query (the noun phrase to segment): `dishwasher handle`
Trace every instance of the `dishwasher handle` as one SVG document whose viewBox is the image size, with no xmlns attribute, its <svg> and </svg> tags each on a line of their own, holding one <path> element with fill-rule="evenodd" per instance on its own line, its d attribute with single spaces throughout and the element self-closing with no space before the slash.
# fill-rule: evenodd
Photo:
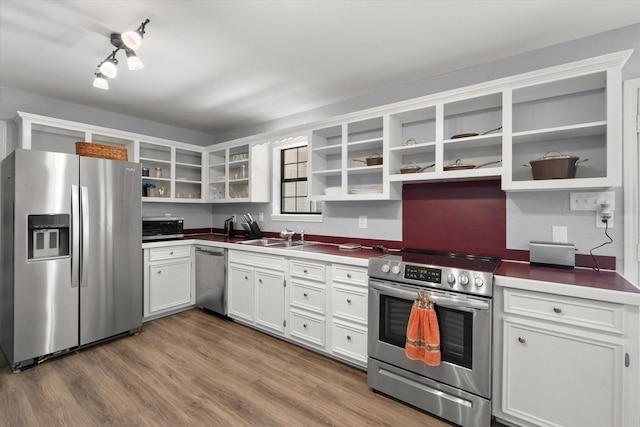
<svg viewBox="0 0 640 427">
<path fill-rule="evenodd" d="M 224 250 L 218 250 L 206 248 L 196 247 L 195 251 L 200 254 L 212 256 L 224 256 Z"/>
</svg>

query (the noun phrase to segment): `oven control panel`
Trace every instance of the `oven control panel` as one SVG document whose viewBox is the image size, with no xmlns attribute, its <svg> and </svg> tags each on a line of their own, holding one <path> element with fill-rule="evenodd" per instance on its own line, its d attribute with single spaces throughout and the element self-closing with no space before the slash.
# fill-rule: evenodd
<svg viewBox="0 0 640 427">
<path fill-rule="evenodd" d="M 432 268 L 420 266 L 414 266 L 406 263 L 404 271 L 404 278 L 409 279 L 428 282 L 442 284 L 442 270 L 437 268 Z"/>
</svg>

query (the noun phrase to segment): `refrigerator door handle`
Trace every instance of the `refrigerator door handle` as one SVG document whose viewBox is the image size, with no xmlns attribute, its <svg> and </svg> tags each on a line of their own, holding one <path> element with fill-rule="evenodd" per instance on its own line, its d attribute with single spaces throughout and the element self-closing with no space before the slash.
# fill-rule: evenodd
<svg viewBox="0 0 640 427">
<path fill-rule="evenodd" d="M 79 187 L 76 185 L 72 185 L 71 190 L 72 237 L 71 272 L 71 287 L 73 288 L 78 287 L 80 255 L 80 215 L 79 192 Z"/>
<path fill-rule="evenodd" d="M 80 269 L 80 286 L 85 288 L 88 284 L 88 276 L 87 261 L 89 257 L 89 204 L 88 189 L 86 186 L 82 186 L 80 196 L 81 203 L 82 227 L 82 239 Z"/>
</svg>

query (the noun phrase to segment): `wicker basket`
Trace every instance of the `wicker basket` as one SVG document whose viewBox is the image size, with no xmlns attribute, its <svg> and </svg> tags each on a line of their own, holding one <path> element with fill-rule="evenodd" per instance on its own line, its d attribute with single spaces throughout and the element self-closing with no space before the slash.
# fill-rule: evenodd
<svg viewBox="0 0 640 427">
<path fill-rule="evenodd" d="M 128 153 L 126 148 L 119 147 L 89 142 L 76 142 L 76 153 L 81 156 L 100 158 L 128 161 Z"/>
</svg>

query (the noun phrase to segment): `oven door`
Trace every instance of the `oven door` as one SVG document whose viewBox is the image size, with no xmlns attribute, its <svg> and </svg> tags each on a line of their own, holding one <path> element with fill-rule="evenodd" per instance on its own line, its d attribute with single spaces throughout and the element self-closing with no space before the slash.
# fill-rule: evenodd
<svg viewBox="0 0 640 427">
<path fill-rule="evenodd" d="M 374 279 L 369 280 L 369 299 L 368 356 L 375 359 L 486 398 L 491 397 L 491 314 L 492 304 L 490 299 L 472 297 L 462 294 L 446 292 Z M 420 361 L 408 359 L 405 355 L 405 346 L 407 325 L 413 302 L 417 297 L 418 292 L 427 293 L 434 304 L 438 319 L 440 333 L 441 363 L 438 367 L 428 366 Z"/>
</svg>

